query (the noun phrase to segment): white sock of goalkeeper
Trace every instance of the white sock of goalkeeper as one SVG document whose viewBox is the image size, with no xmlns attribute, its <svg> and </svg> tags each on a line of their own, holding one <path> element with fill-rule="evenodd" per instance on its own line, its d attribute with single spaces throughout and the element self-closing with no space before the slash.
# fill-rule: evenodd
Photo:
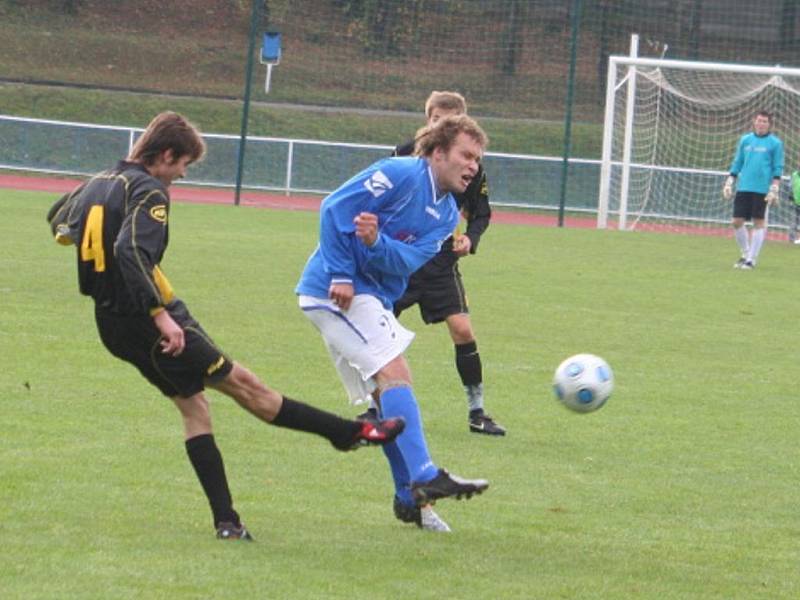
<svg viewBox="0 0 800 600">
<path fill-rule="evenodd" d="M 749 243 L 747 227 L 743 225 L 743 226 L 734 229 L 736 241 L 740 248 L 742 257 L 747 257 L 749 252 Z"/>
<path fill-rule="evenodd" d="M 747 260 L 755 264 L 756 262 L 765 238 L 766 228 L 762 227 L 754 228 L 752 232 L 752 237 L 749 251 L 747 255 Z"/>
</svg>

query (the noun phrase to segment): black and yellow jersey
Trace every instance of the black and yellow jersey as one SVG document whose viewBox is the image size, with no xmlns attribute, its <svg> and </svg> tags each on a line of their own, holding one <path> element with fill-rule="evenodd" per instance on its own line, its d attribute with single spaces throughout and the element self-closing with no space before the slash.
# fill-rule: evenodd
<svg viewBox="0 0 800 600">
<path fill-rule="evenodd" d="M 113 169 L 100 173 L 59 199 L 49 211 L 47 217 L 57 242 L 77 245 L 78 280 L 81 293 L 92 297 L 99 308 L 121 315 L 153 314 L 162 309 L 174 299 L 174 294 L 159 265 L 168 244 L 168 219 L 170 204 L 167 188 L 140 164 L 120 161 Z"/>
<path fill-rule="evenodd" d="M 470 254 L 475 254 L 482 235 L 488 227 L 491 219 L 488 184 L 482 164 L 479 164 L 479 171 L 462 194 L 453 194 L 456 204 L 466 221 L 466 229 L 465 234 L 470 238 L 471 244 Z M 433 272 L 446 270 L 450 271 L 458 257 L 452 250 L 453 239 L 449 238 L 442 246 L 440 252 L 419 270 Z M 414 140 L 395 148 L 392 156 L 407 156 L 413 154 L 414 148 Z"/>
</svg>

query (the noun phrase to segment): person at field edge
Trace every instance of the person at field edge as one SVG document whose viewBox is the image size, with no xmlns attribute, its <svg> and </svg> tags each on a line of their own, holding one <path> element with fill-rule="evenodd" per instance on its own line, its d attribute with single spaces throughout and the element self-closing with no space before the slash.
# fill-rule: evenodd
<svg viewBox="0 0 800 600">
<path fill-rule="evenodd" d="M 60 198 L 46 215 L 58 243 L 77 246 L 79 292 L 94 298 L 96 324 L 101 340 L 111 354 L 135 366 L 146 379 L 174 402 L 183 419 L 186 452 L 210 504 L 218 539 L 252 540 L 233 505 L 222 458 L 214 439 L 209 404 L 203 392 L 206 386 L 224 393 L 257 418 L 274 425 L 316 434 L 328 439 L 336 449 L 345 451 L 361 445 L 390 443 L 405 426 L 401 416 L 370 424 L 361 421 L 347 420 L 289 398 L 266 386 L 250 371 L 224 354 L 212 341 L 173 290 L 159 265 L 167 247 L 170 206 L 168 187 L 185 173 L 189 165 L 205 156 L 205 144 L 198 130 L 178 113 L 164 112 L 155 117 L 134 145 L 128 157 Z"/>
<path fill-rule="evenodd" d="M 454 348 L 455 366 L 466 394 L 469 431 L 494 436 L 504 436 L 507 430 L 495 421 L 485 410 L 482 365 L 458 262 L 460 258 L 476 253 L 481 236 L 488 228 L 491 216 L 487 180 L 483 167 L 480 163 L 478 172 L 463 193 L 453 193 L 457 206 L 467 221 L 465 234 L 457 233 L 448 239 L 436 255 L 412 275 L 405 293 L 394 305 L 395 316 L 417 303 L 422 319 L 427 324 L 446 323 Z M 442 118 L 451 115 L 467 114 L 466 101 L 460 93 L 448 91 L 433 91 L 425 103 L 426 125 L 432 125 Z M 395 147 L 394 156 L 408 156 L 414 153 L 415 140 Z M 368 412 L 359 416 L 375 418 L 374 402 Z"/>
<path fill-rule="evenodd" d="M 745 270 L 752 270 L 756 266 L 759 254 L 765 239 L 768 207 L 775 204 L 779 201 L 781 178 L 784 166 L 784 151 L 782 141 L 770 131 L 773 120 L 772 114 L 762 110 L 755 115 L 753 122 L 753 130 L 740 138 L 730 170 L 723 187 L 723 197 L 727 200 L 733 199 L 734 203 L 732 223 L 736 241 L 740 249 L 740 257 L 733 267 Z M 752 221 L 753 228 L 749 235 L 745 225 L 746 221 Z M 736 193 L 734 197 L 733 188 L 736 183 Z"/>
<path fill-rule="evenodd" d="M 794 223 L 789 233 L 789 241 L 795 244 L 800 244 L 800 238 L 798 238 L 798 232 L 800 232 L 800 171 L 796 170 L 791 173 L 790 179 L 791 195 L 793 202 L 792 204 L 794 212 Z"/>
<path fill-rule="evenodd" d="M 460 216 L 452 192 L 463 193 L 478 172 L 480 159 L 488 141 L 482 129 L 466 115 L 447 117 L 421 130 L 417 137 L 417 156 L 383 158 L 350 179 L 323 200 L 320 210 L 320 235 L 319 244 L 308 260 L 296 288 L 300 309 L 319 331 L 352 402 L 357 403 L 377 396 L 378 410 L 383 417 L 403 417 L 407 426 L 394 442 L 383 446 L 395 484 L 394 511 L 397 518 L 428 530 L 450 531 L 429 505 L 443 497 L 469 497 L 486 489 L 489 481 L 461 479 L 436 466 L 429 454 L 419 407 L 412 386 L 411 372 L 404 355 L 414 335 L 397 321 L 392 308 L 406 288 L 409 276 L 436 254 L 457 225 Z"/>
</svg>

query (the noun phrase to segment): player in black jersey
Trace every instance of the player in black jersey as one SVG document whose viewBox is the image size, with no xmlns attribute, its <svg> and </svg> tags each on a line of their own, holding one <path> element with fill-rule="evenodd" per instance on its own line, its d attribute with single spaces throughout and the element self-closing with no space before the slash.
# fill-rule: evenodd
<svg viewBox="0 0 800 600">
<path fill-rule="evenodd" d="M 405 427 L 402 418 L 369 423 L 347 420 L 284 396 L 262 383 L 254 374 L 222 353 L 174 293 L 159 265 L 167 247 L 170 204 L 168 189 L 172 182 L 184 176 L 188 166 L 205 155 L 205 143 L 196 128 L 177 113 L 165 112 L 156 116 L 132 148 L 130 156 L 112 168 L 97 175 L 57 201 L 46 216 L 58 243 L 77 246 L 79 290 L 94 299 L 96 324 L 103 344 L 113 355 L 134 365 L 142 375 L 175 403 L 183 418 L 186 451 L 210 504 L 218 539 L 252 539 L 234 508 L 221 455 L 213 437 L 211 417 L 204 389 L 207 385 L 233 398 L 241 406 L 266 423 L 317 434 L 328 439 L 337 450 L 350 450 L 362 445 L 391 442 Z"/>
<path fill-rule="evenodd" d="M 452 194 L 467 223 L 465 234 L 456 233 L 444 243 L 439 253 L 413 275 L 402 298 L 394 304 L 395 315 L 418 303 L 423 321 L 427 324 L 446 322 L 455 350 L 455 364 L 466 393 L 469 410 L 468 423 L 470 432 L 505 436 L 506 430 L 485 411 L 481 360 L 469 313 L 466 295 L 458 265 L 459 258 L 476 253 L 481 236 L 488 228 L 491 215 L 486 177 L 482 166 L 463 194 Z M 425 111 L 428 126 L 447 116 L 467 113 L 466 103 L 462 95 L 455 92 L 433 91 L 426 102 Z M 394 156 L 413 155 L 416 140 L 396 147 Z"/>
</svg>

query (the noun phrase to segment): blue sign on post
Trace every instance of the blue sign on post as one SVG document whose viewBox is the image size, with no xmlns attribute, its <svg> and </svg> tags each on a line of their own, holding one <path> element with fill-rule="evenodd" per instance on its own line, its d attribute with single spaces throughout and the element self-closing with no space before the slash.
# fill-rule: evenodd
<svg viewBox="0 0 800 600">
<path fill-rule="evenodd" d="M 279 64 L 281 55 L 281 33 L 273 31 L 264 33 L 263 38 L 263 43 L 261 51 L 261 64 Z"/>
<path fill-rule="evenodd" d="M 269 93 L 272 67 L 279 64 L 281 55 L 281 33 L 274 31 L 263 33 L 263 42 L 261 50 L 260 62 L 266 65 L 267 69 L 265 84 L 265 93 Z"/>
</svg>

